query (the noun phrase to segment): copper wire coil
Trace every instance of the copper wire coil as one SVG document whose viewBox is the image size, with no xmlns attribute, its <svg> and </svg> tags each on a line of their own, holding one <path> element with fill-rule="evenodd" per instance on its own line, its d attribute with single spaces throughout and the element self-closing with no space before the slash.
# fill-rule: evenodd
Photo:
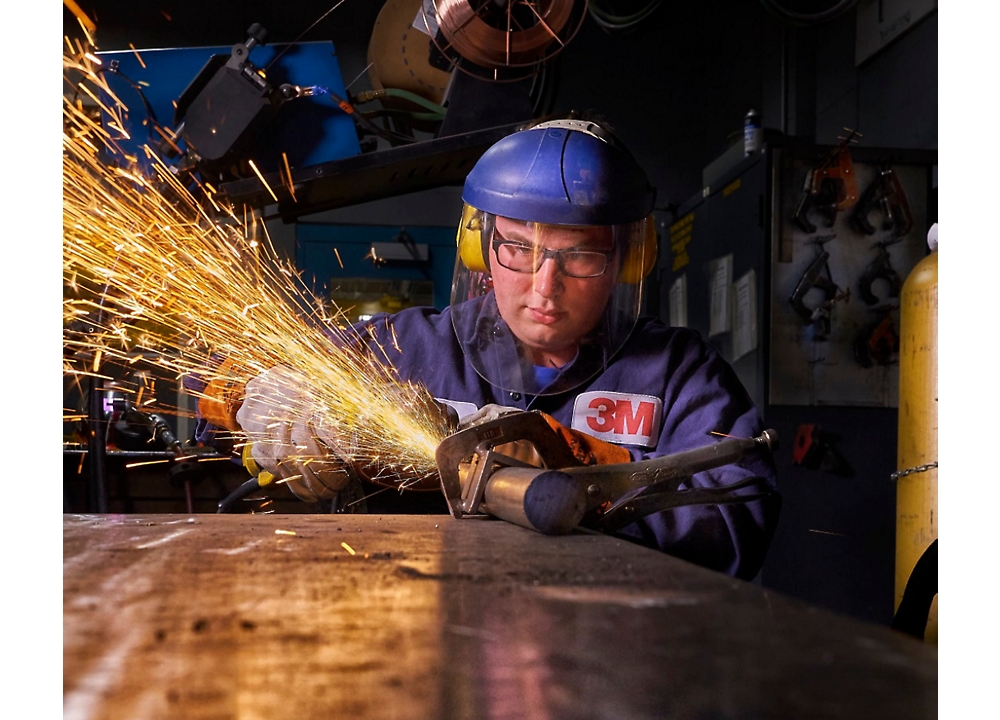
<svg viewBox="0 0 1000 720">
<path fill-rule="evenodd" d="M 441 34 L 450 48 L 467 60 L 485 68 L 513 68 L 534 66 L 557 54 L 577 32 L 585 15 L 587 0 L 509 0 L 505 7 L 490 1 L 477 3 L 478 9 L 473 8 L 471 0 L 432 0 Z M 504 27 L 495 27 L 483 18 L 491 15 L 494 22 Z M 574 13 L 575 5 L 581 5 L 584 12 Z"/>
</svg>

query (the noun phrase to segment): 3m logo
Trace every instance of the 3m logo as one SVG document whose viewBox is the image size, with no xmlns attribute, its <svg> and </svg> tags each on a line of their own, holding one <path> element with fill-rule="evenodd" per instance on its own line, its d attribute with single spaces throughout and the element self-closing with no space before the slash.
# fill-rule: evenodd
<svg viewBox="0 0 1000 720">
<path fill-rule="evenodd" d="M 599 439 L 619 444 L 633 444 L 648 447 L 655 446 L 659 434 L 662 412 L 662 400 L 654 396 L 595 391 L 581 394 L 575 399 L 572 425 L 573 429 L 582 431 Z"/>
</svg>

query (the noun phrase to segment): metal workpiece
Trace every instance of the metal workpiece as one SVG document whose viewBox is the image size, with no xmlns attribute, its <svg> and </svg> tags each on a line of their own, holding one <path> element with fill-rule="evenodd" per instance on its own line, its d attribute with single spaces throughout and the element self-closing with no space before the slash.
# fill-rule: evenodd
<svg viewBox="0 0 1000 720">
<path fill-rule="evenodd" d="M 653 512 L 694 504 L 744 503 L 765 497 L 764 493 L 736 492 L 757 484 L 757 477 L 721 487 L 680 487 L 696 473 L 737 462 L 751 452 L 773 453 L 779 443 L 776 431 L 771 428 L 752 438 L 727 438 L 696 448 L 643 461 L 613 464 L 581 465 L 539 412 L 517 412 L 460 431 L 442 441 L 437 450 L 437 464 L 452 517 L 459 518 L 487 514 L 548 534 L 567 533 L 577 527 L 613 532 Z M 507 453 L 517 453 L 516 442 L 528 445 L 534 452 L 534 464 Z"/>
<path fill-rule="evenodd" d="M 569 532 L 579 525 L 587 509 L 586 487 L 567 473 L 557 470 L 541 470 L 533 468 L 509 467 L 493 473 L 486 484 L 482 506 L 485 512 L 498 518 L 547 534 L 561 534 Z"/>
<path fill-rule="evenodd" d="M 500 467 L 533 467 L 526 462 L 512 455 L 518 449 L 511 445 L 518 443 L 530 445 L 534 449 L 541 464 L 548 468 L 564 468 L 580 464 L 566 445 L 538 412 L 517 412 L 462 430 L 444 439 L 436 449 L 436 463 L 441 480 L 442 488 L 452 516 L 458 518 L 468 515 L 481 514 L 479 507 L 490 475 Z"/>
<path fill-rule="evenodd" d="M 387 720 L 518 718 L 638 720 L 701 718 L 920 720 L 937 717 L 937 650 L 907 635 L 830 612 L 621 539 L 597 533 L 546 535 L 496 520 L 457 521 L 447 515 L 65 515 L 63 521 L 63 717 L 68 720 L 265 718 Z"/>
</svg>

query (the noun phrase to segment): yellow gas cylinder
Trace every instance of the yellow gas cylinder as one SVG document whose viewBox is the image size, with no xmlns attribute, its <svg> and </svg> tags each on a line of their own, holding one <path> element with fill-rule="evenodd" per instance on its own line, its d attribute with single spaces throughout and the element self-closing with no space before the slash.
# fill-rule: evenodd
<svg viewBox="0 0 1000 720">
<path fill-rule="evenodd" d="M 938 428 L 938 276 L 937 223 L 927 235 L 931 253 L 919 261 L 904 281 L 900 296 L 900 331 L 897 471 L 903 473 L 897 480 L 896 564 L 895 569 L 895 608 L 898 609 L 907 582 L 917 562 L 928 547 L 938 536 L 937 432 Z M 935 597 L 924 636 L 926 641 L 937 645 L 937 601 Z"/>
</svg>

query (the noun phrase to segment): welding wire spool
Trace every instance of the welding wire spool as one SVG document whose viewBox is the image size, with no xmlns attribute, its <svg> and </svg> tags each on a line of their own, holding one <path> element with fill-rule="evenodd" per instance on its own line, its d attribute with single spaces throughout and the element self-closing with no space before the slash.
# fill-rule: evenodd
<svg viewBox="0 0 1000 720">
<path fill-rule="evenodd" d="M 480 2 L 475 9 L 471 0 L 430 0 L 444 46 L 435 37 L 434 41 L 444 57 L 452 59 L 452 51 L 486 73 L 473 72 L 463 63 L 454 63 L 459 69 L 484 79 L 501 80 L 520 80 L 536 72 L 539 66 L 562 51 L 577 33 L 587 12 L 587 0 L 508 0 L 504 2 Z M 500 71 L 512 69 L 521 71 L 501 76 Z"/>
<path fill-rule="evenodd" d="M 369 43 L 367 59 L 369 64 L 368 78 L 375 91 L 394 89 L 412 93 L 439 106 L 444 100 L 451 73 L 433 66 L 429 62 L 431 40 L 427 33 L 415 26 L 421 22 L 419 16 L 422 12 L 422 0 L 387 0 L 377 17 Z M 387 96 L 381 100 L 385 108 L 411 110 L 417 108 L 400 93 L 399 97 Z"/>
<path fill-rule="evenodd" d="M 489 514 L 506 521 L 549 535 L 567 534 L 580 523 L 586 510 L 586 489 L 580 481 L 563 472 L 536 468 L 509 467 L 495 471 L 487 481 L 481 507 Z"/>
</svg>

